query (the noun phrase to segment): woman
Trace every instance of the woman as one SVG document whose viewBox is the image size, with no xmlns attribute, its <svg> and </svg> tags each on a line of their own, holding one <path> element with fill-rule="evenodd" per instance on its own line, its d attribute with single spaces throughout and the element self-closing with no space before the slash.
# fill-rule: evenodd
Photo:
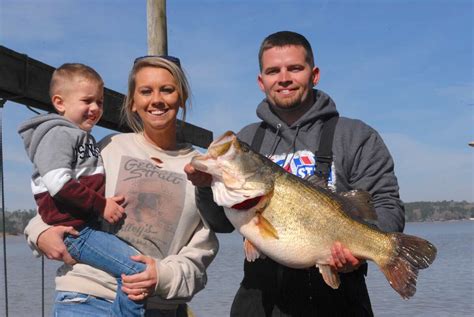
<svg viewBox="0 0 474 317">
<path fill-rule="evenodd" d="M 146 264 L 147 268 L 143 273 L 123 277 L 122 289 L 133 300 L 146 300 L 146 316 L 179 316 L 178 312 L 206 283 L 206 269 L 217 253 L 218 243 L 214 233 L 204 225 L 195 204 L 194 187 L 186 179 L 183 168 L 197 152 L 190 145 L 178 143 L 176 137 L 177 114 L 181 108 L 184 117 L 189 90 L 187 81 L 177 59 L 169 56 L 151 56 L 136 59 L 129 77 L 127 95 L 122 111 L 125 119 L 135 133 L 109 135 L 99 143 L 106 173 L 106 196 L 121 195 L 126 197 L 126 219 L 120 226 L 106 229 L 113 232 L 143 253 L 131 258 Z M 71 227 L 50 227 L 42 222 L 39 216 L 30 221 L 25 231 L 29 245 L 51 259 L 61 260 L 67 263 L 58 270 L 56 278 L 56 298 L 53 309 L 54 316 L 109 316 L 111 303 L 115 296 L 116 283 L 114 278 L 104 272 L 81 263 L 75 264 L 62 243 L 64 234 L 75 234 Z"/>
</svg>

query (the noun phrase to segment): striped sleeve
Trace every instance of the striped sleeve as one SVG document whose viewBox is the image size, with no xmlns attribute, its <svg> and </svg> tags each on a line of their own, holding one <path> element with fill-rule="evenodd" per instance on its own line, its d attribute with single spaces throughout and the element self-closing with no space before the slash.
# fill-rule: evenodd
<svg viewBox="0 0 474 317">
<path fill-rule="evenodd" d="M 55 200 L 59 200 L 61 203 L 74 208 L 77 212 L 101 214 L 105 206 L 105 199 L 103 195 L 104 176 L 103 169 L 98 156 L 90 155 L 80 159 L 78 154 L 78 150 L 87 139 L 87 134 L 74 129 L 54 128 L 42 137 L 37 147 L 34 157 L 34 163 L 39 175 L 33 181 L 33 190 L 35 195 L 40 194 L 47 191 Z"/>
</svg>

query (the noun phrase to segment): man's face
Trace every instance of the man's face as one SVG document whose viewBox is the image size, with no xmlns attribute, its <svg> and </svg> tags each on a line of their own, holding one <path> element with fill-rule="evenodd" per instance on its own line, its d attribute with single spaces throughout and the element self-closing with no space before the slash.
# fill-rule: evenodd
<svg viewBox="0 0 474 317">
<path fill-rule="evenodd" d="M 282 109 L 288 109 L 296 108 L 301 105 L 310 105 L 313 101 L 312 87 L 319 81 L 319 70 L 316 66 L 312 68 L 307 62 L 305 49 L 301 46 L 285 46 L 283 47 L 274 47 L 265 51 L 262 56 L 262 70 L 258 77 L 258 83 L 260 88 L 266 95 L 268 100 L 272 105 Z"/>
</svg>

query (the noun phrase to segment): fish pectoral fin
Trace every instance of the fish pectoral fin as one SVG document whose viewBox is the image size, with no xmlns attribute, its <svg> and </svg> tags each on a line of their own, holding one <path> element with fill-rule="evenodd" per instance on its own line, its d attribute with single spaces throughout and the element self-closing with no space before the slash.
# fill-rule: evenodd
<svg viewBox="0 0 474 317">
<path fill-rule="evenodd" d="M 325 264 L 325 265 L 320 264 L 316 266 L 320 267 L 319 268 L 319 271 L 322 275 L 323 279 L 327 285 L 334 289 L 338 289 L 340 282 L 339 274 L 332 269 L 330 265 Z"/>
<path fill-rule="evenodd" d="M 245 238 L 244 241 L 244 246 L 243 244 L 245 256 L 247 260 L 247 261 L 252 262 L 259 258 L 265 258 L 265 255 L 260 252 L 249 240 Z"/>
<path fill-rule="evenodd" d="M 279 237 L 277 231 L 269 221 L 264 217 L 260 214 L 259 213 L 257 220 L 257 225 L 259 229 L 261 235 L 265 238 L 270 238 L 279 239 Z"/>
</svg>

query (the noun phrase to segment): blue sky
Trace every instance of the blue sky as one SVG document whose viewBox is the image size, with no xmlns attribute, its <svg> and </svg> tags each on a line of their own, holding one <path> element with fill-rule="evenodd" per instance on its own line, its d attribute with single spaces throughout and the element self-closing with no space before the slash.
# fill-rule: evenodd
<svg viewBox="0 0 474 317">
<path fill-rule="evenodd" d="M 210 130 L 217 136 L 227 130 L 237 131 L 246 124 L 257 120 L 255 113 L 256 106 L 263 96 L 256 83 L 258 69 L 257 52 L 262 39 L 269 34 L 281 30 L 292 30 L 305 35 L 312 44 L 321 74 L 321 80 L 317 87 L 333 97 L 342 116 L 361 119 L 379 131 L 392 153 L 404 201 L 474 200 L 474 149 L 467 145 L 474 137 L 473 20 L 473 1 L 451 0 L 294 1 L 273 0 L 247 1 L 210 1 L 175 0 L 167 2 L 168 54 L 179 56 L 191 83 L 194 102 L 186 120 Z M 128 72 L 135 57 L 146 55 L 146 0 L 129 0 L 77 1 L 59 0 L 0 0 L 0 44 L 55 67 L 65 62 L 81 62 L 91 65 L 102 75 L 108 88 L 125 93 Z M 6 210 L 34 207 L 29 185 L 31 167 L 15 129 L 22 121 L 34 115 L 23 106 L 9 101 L 2 110 L 5 195 Z M 98 139 L 111 131 L 96 127 L 94 133 Z"/>
</svg>

